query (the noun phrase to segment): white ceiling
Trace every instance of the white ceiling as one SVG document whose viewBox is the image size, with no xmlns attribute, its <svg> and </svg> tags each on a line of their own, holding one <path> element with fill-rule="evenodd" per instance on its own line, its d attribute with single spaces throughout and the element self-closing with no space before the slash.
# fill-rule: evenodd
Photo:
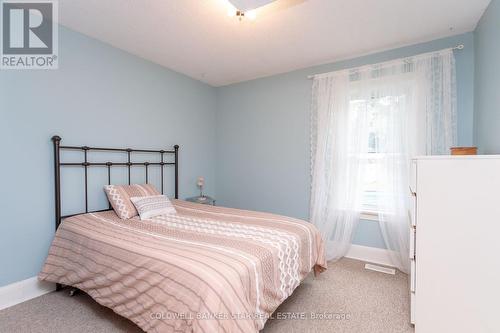
<svg viewBox="0 0 500 333">
<path fill-rule="evenodd" d="M 231 5 L 225 0 L 59 0 L 59 21 L 63 25 L 166 67 L 215 86 L 220 86 L 356 56 L 462 33 L 474 30 L 477 23 L 490 0 L 278 0 L 256 10 L 257 16 L 255 20 L 245 19 L 241 21 L 227 14 Z"/>
</svg>

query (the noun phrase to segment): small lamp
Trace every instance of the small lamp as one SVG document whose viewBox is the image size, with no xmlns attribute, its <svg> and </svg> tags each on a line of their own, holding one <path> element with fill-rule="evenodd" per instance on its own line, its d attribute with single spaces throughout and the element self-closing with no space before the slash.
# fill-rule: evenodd
<svg viewBox="0 0 500 333">
<path fill-rule="evenodd" d="M 197 182 L 197 186 L 200 190 L 200 197 L 204 198 L 203 192 L 203 188 L 205 184 L 205 182 L 204 177 L 198 177 Z"/>
</svg>

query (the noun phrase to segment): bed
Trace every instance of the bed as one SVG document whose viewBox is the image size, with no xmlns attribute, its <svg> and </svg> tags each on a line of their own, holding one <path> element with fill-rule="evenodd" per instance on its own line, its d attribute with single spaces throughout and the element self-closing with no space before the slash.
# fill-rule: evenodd
<svg viewBox="0 0 500 333">
<path fill-rule="evenodd" d="M 272 214 L 204 205 L 172 199 L 177 214 L 159 216 L 148 220 L 140 220 L 138 216 L 121 220 L 113 210 L 90 212 L 64 217 L 60 215 L 60 193 L 56 193 L 56 216 L 57 230 L 46 260 L 38 279 L 75 287 L 87 293 L 98 302 L 132 321 L 146 332 L 243 332 L 257 332 L 263 328 L 267 319 L 311 271 L 318 273 L 326 269 L 322 238 L 313 224 L 301 220 Z M 57 171 L 64 164 L 59 161 L 59 150 L 64 146 L 55 146 L 56 172 L 56 192 L 60 181 Z M 176 185 L 177 181 L 178 147 L 175 152 Z"/>
</svg>

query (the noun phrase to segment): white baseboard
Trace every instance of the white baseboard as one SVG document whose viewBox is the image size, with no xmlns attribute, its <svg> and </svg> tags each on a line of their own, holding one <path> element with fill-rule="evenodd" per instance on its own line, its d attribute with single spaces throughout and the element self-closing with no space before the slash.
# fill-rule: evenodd
<svg viewBox="0 0 500 333">
<path fill-rule="evenodd" d="M 5 286 L 0 287 L 0 310 L 4 309 L 23 302 L 40 296 L 46 294 L 55 290 L 55 285 L 56 284 L 42 281 L 38 281 L 37 276 L 13 283 Z"/>
<path fill-rule="evenodd" d="M 352 244 L 346 256 L 345 257 L 358 260 L 376 264 L 393 267 L 389 255 L 389 250 Z"/>
</svg>

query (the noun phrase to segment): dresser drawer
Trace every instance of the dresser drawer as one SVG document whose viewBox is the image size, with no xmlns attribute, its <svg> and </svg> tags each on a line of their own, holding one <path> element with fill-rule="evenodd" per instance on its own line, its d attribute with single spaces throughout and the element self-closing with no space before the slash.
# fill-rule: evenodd
<svg viewBox="0 0 500 333">
<path fill-rule="evenodd" d="M 416 255 L 416 246 L 415 248 L 416 240 L 416 228 L 412 226 L 410 226 L 409 229 L 409 238 L 410 236 L 409 243 L 409 258 L 410 260 L 414 260 Z"/>
<path fill-rule="evenodd" d="M 417 225 L 417 196 L 413 194 L 410 195 L 409 212 L 409 221 L 411 226 L 414 227 Z"/>
<path fill-rule="evenodd" d="M 410 320 L 411 324 L 415 324 L 415 306 L 416 302 L 415 300 L 416 296 L 415 293 L 411 292 L 410 293 Z"/>
<path fill-rule="evenodd" d="M 416 263 L 414 259 L 410 260 L 410 291 L 413 293 L 417 292 L 416 291 Z"/>
<path fill-rule="evenodd" d="M 410 261 L 410 283 L 410 320 L 411 324 L 415 324 L 416 299 L 416 263 L 414 259 L 413 259 L 411 260 Z"/>
</svg>

